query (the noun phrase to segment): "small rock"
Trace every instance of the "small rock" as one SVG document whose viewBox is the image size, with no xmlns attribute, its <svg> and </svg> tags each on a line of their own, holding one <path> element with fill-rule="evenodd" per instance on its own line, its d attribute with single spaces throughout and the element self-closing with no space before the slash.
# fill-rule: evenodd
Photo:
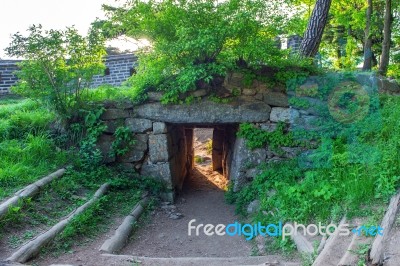
<svg viewBox="0 0 400 266">
<path fill-rule="evenodd" d="M 283 122 L 294 123 L 299 116 L 300 118 L 300 112 L 296 110 L 291 108 L 273 107 L 270 116 L 270 121 L 275 122 Z"/>
<path fill-rule="evenodd" d="M 196 97 L 202 97 L 207 95 L 207 90 L 205 89 L 201 89 L 199 90 L 198 90 L 191 92 L 191 96 Z"/>
<path fill-rule="evenodd" d="M 253 89 L 246 88 L 242 90 L 242 94 L 246 96 L 252 96 L 256 95 L 257 91 Z"/>
<path fill-rule="evenodd" d="M 264 101 L 271 106 L 276 107 L 287 107 L 289 106 L 288 97 L 286 94 L 280 92 L 266 91 L 264 95 Z"/>
<path fill-rule="evenodd" d="M 175 210 L 176 208 L 176 206 L 172 205 L 165 205 L 160 207 L 164 210 L 170 211 L 171 210 Z"/>
<path fill-rule="evenodd" d="M 269 122 L 265 123 L 261 123 L 260 125 L 261 129 L 268 132 L 272 132 L 276 130 L 277 126 L 277 123 L 274 123 Z"/>
<path fill-rule="evenodd" d="M 276 195 L 277 191 L 273 189 L 271 191 L 270 189 L 267 193 L 267 197 L 274 197 L 272 196 Z"/>
<path fill-rule="evenodd" d="M 259 235 L 255 238 L 256 246 L 257 244 L 258 254 L 259 256 L 264 255 L 265 255 L 266 251 L 265 238 L 263 236 Z"/>
<path fill-rule="evenodd" d="M 161 100 L 163 96 L 164 95 L 160 92 L 148 92 L 148 100 L 151 101 L 161 101 Z"/>
<path fill-rule="evenodd" d="M 161 233 L 157 236 L 160 238 L 164 238 L 165 236 L 165 234 L 163 233 Z"/>
<path fill-rule="evenodd" d="M 255 200 L 253 201 L 248 205 L 247 210 L 248 214 L 252 214 L 258 212 L 260 209 L 260 202 L 259 200 Z"/>
<path fill-rule="evenodd" d="M 175 220 L 176 220 L 180 219 L 184 217 L 181 213 L 173 213 L 169 215 L 169 218 Z"/>
<path fill-rule="evenodd" d="M 260 170 L 256 168 L 252 168 L 252 169 L 247 170 L 245 174 L 246 178 L 250 180 L 254 179 L 255 177 L 261 173 L 261 171 Z"/>
</svg>

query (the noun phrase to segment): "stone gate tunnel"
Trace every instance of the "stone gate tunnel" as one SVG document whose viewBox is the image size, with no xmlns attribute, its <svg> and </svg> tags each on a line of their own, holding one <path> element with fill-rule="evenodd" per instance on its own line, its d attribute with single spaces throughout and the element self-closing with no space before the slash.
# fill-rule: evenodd
<svg viewBox="0 0 400 266">
<path fill-rule="evenodd" d="M 195 165 L 195 149 L 196 129 L 210 129 L 211 135 L 209 136 L 212 141 L 211 152 L 211 169 L 218 172 L 223 175 L 225 179 L 229 179 L 229 175 L 231 166 L 238 124 L 167 124 L 166 136 L 162 137 L 166 143 L 160 144 L 160 137 L 150 137 L 149 143 L 150 157 L 152 153 L 151 150 L 155 148 L 154 152 L 160 155 L 165 154 L 168 158 L 169 169 L 170 173 L 164 173 L 166 178 L 165 180 L 171 190 L 176 191 L 181 191 L 185 181 L 190 175 Z M 144 166 L 142 174 L 146 175 L 148 167 Z"/>
<path fill-rule="evenodd" d="M 135 106 L 130 103 L 118 103 L 110 102 L 105 105 L 105 111 L 101 118 L 107 126 L 105 133 L 100 138 L 99 146 L 103 154 L 111 154 L 110 145 L 115 139 L 115 130 L 121 126 L 127 127 L 133 134 L 136 141 L 134 146 L 125 154 L 121 156 L 103 156 L 107 159 L 106 163 L 118 163 L 128 168 L 136 170 L 142 176 L 155 178 L 163 181 L 167 187 L 167 193 L 161 196 L 167 200 L 173 201 L 177 192 L 182 189 L 183 183 L 190 173 L 194 166 L 194 150 L 193 141 L 195 128 L 213 128 L 212 139 L 212 169 L 220 172 L 232 185 L 235 191 L 248 181 L 246 174 L 249 165 L 258 165 L 266 158 L 266 149 L 249 151 L 246 146 L 244 139 L 236 136 L 240 123 L 252 123 L 261 126 L 269 127 L 271 123 L 270 118 L 271 108 L 267 103 L 251 98 L 250 100 L 238 98 L 227 104 L 222 104 L 207 100 L 188 105 L 164 105 L 154 100 L 149 99 L 150 103 Z"/>
</svg>

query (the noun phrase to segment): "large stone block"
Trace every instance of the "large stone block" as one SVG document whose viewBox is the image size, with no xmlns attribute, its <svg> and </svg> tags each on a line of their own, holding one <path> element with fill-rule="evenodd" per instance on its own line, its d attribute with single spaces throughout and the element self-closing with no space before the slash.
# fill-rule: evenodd
<svg viewBox="0 0 400 266">
<path fill-rule="evenodd" d="M 148 149 L 148 145 L 149 135 L 145 134 L 138 134 L 134 136 L 135 143 L 133 147 L 134 149 L 142 151 L 146 151 Z"/>
<path fill-rule="evenodd" d="M 190 93 L 191 96 L 196 97 L 203 97 L 207 95 L 208 94 L 206 89 L 198 89 L 200 90 L 196 90 Z"/>
<path fill-rule="evenodd" d="M 163 122 L 154 122 L 153 125 L 153 134 L 162 134 L 167 133 L 167 127 L 165 123 Z"/>
<path fill-rule="evenodd" d="M 104 123 L 106 126 L 106 128 L 104 132 L 107 133 L 114 134 L 117 128 L 123 126 L 124 126 L 124 119 L 118 119 L 116 120 L 110 120 L 104 121 Z"/>
<path fill-rule="evenodd" d="M 264 101 L 269 105 L 275 107 L 287 107 L 289 106 L 288 97 L 286 94 L 280 92 L 266 91 L 264 94 Z"/>
<path fill-rule="evenodd" d="M 270 119 L 273 122 L 280 122 L 293 123 L 300 117 L 300 113 L 296 109 L 290 108 L 274 107 L 271 112 Z"/>
<path fill-rule="evenodd" d="M 149 148 L 150 160 L 152 163 L 163 162 L 168 162 L 170 157 L 169 155 L 168 144 L 168 136 L 165 134 L 160 134 L 158 135 L 150 135 L 149 138 Z"/>
<path fill-rule="evenodd" d="M 147 119 L 133 118 L 128 118 L 127 120 L 126 118 L 125 125 L 134 133 L 144 133 L 144 132 L 152 130 L 153 125 L 152 121 Z"/>
<path fill-rule="evenodd" d="M 300 118 L 296 120 L 296 122 L 290 127 L 293 129 L 297 129 L 314 130 L 318 130 L 318 127 L 320 127 L 320 119 L 316 116 L 302 114 Z"/>
<path fill-rule="evenodd" d="M 262 148 L 258 149 L 250 150 L 246 145 L 246 141 L 242 138 L 237 138 L 234 146 L 234 150 L 232 159 L 229 180 L 233 181 L 233 187 L 234 191 L 240 190 L 248 181 L 247 176 L 246 178 L 246 173 L 249 167 L 253 167 L 260 164 L 266 160 L 267 156 L 267 150 Z"/>
<path fill-rule="evenodd" d="M 148 119 L 172 123 L 233 123 L 256 122 L 268 122 L 271 109 L 269 105 L 264 102 L 247 102 L 243 103 L 233 102 L 229 104 L 216 103 L 211 101 L 202 101 L 198 103 L 189 105 L 164 105 L 160 103 L 150 103 L 138 106 L 133 110 L 138 117 Z"/>
<path fill-rule="evenodd" d="M 384 77 L 379 77 L 378 80 L 378 86 L 379 90 L 387 91 L 396 93 L 400 92 L 400 87 L 396 80 L 390 80 Z"/>
<path fill-rule="evenodd" d="M 120 109 L 106 109 L 104 113 L 101 116 L 101 120 L 111 120 L 128 118 L 130 116 L 130 112 L 128 110 Z"/>
<path fill-rule="evenodd" d="M 144 152 L 139 150 L 132 149 L 123 155 L 119 157 L 118 156 L 118 161 L 124 163 L 129 163 L 138 162 L 142 160 L 144 158 L 145 154 Z"/>
<path fill-rule="evenodd" d="M 148 148 L 148 135 L 146 134 L 139 134 L 134 137 L 135 141 L 135 143 L 132 147 L 127 153 L 123 155 L 118 157 L 118 162 L 129 163 L 138 162 L 144 159 L 144 157 Z"/>
<path fill-rule="evenodd" d="M 172 176 L 169 163 L 162 163 L 160 164 L 147 164 L 143 165 L 140 172 L 142 176 L 155 178 L 159 180 L 164 182 L 167 186 L 168 189 L 172 189 Z"/>
</svg>

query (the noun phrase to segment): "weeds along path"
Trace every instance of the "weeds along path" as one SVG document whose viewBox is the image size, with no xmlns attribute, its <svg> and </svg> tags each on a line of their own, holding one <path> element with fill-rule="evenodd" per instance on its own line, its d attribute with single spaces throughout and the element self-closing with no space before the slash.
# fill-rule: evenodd
<svg viewBox="0 0 400 266">
<path fill-rule="evenodd" d="M 0 98 L 0 198 L 0 202 L 24 187 L 34 182 L 43 176 L 59 168 L 67 162 L 67 153 L 56 146 L 53 139 L 51 139 L 49 134 L 51 125 L 55 119 L 55 114 L 36 102 L 28 99 Z"/>
<path fill-rule="evenodd" d="M 34 238 L 47 230 L 61 219 L 88 199 L 93 192 L 91 189 L 84 189 L 76 190 L 75 183 L 71 181 L 71 176 L 66 176 L 65 179 L 56 180 L 47 187 L 40 191 L 34 199 L 30 198 L 26 199 L 21 207 L 12 207 L 9 212 L 0 222 L 0 258 L 4 259 L 10 255 L 26 242 Z"/>
<path fill-rule="evenodd" d="M 8 213 L 10 209 L 17 207 L 23 204 L 23 201 L 35 196 L 38 192 L 55 179 L 62 177 L 66 170 L 63 168 L 55 172 L 50 174 L 47 176 L 39 180 L 17 192 L 11 197 L 5 200 L 4 202 L 0 203 L 0 219 Z"/>
<path fill-rule="evenodd" d="M 16 209 L 1 220 L 0 227 L 0 261 L 4 260 L 10 256 L 26 243 L 47 231 L 61 220 L 66 218 L 66 216 L 92 198 L 94 193 L 99 186 L 99 182 L 104 181 L 100 179 L 95 182 L 84 182 L 89 177 L 83 176 L 77 172 L 70 172 L 63 178 L 55 181 L 39 193 L 34 199 L 26 201 L 24 205 L 21 209 Z M 46 261 L 65 253 L 69 254 L 87 244 L 92 242 L 96 237 L 108 231 L 111 225 L 118 222 L 120 218 L 127 214 L 140 198 L 142 191 L 139 189 L 113 189 L 111 191 L 78 216 L 43 250 L 35 260 L 42 261 Z M 91 250 L 93 256 L 98 256 Z M 43 265 L 48 265 L 47 261 Z"/>
</svg>

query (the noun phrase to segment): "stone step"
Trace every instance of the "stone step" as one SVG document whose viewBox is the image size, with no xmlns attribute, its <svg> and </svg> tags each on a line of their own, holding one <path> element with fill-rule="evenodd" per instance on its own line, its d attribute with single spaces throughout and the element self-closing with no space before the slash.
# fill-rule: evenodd
<svg viewBox="0 0 400 266">
<path fill-rule="evenodd" d="M 142 266 L 157 266 L 161 265 L 166 266 L 205 266 L 203 265 L 212 266 L 247 266 L 254 265 L 281 266 L 299 266 L 302 264 L 299 262 L 287 262 L 281 261 L 281 257 L 277 256 L 264 256 L 242 257 L 223 258 L 213 257 L 194 257 L 172 258 L 160 258 L 140 257 L 124 255 L 119 255 L 103 254 L 104 261 L 105 265 L 126 266 L 131 266 L 133 263 L 137 263 Z"/>
</svg>

